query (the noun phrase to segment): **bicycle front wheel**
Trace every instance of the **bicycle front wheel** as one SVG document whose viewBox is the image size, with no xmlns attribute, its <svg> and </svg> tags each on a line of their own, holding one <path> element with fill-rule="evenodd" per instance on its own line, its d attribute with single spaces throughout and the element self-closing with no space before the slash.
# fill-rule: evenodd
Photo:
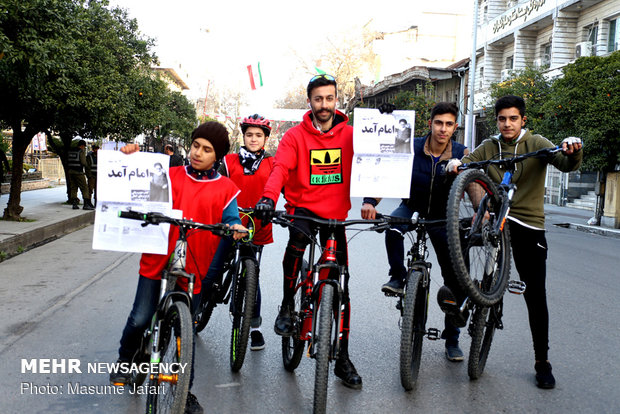
<svg viewBox="0 0 620 414">
<path fill-rule="evenodd" d="M 497 222 L 504 219 L 501 213 L 502 202 L 497 187 L 486 174 L 479 170 L 466 170 L 455 179 L 450 191 L 447 208 L 447 230 L 448 242 L 452 264 L 460 285 L 471 299 L 478 305 L 491 306 L 501 299 L 508 285 L 510 269 L 510 248 L 508 227 Z M 500 232 L 495 231 L 499 226 Z"/>
<path fill-rule="evenodd" d="M 242 259 L 239 270 L 240 274 L 236 284 L 236 288 L 232 299 L 234 308 L 230 350 L 230 365 L 233 372 L 239 371 L 243 364 L 246 353 L 250 329 L 250 324 L 256 300 L 256 295 L 258 280 L 258 273 L 256 263 L 251 259 Z"/>
<path fill-rule="evenodd" d="M 318 332 L 314 339 L 316 366 L 314 393 L 314 405 L 313 412 L 316 414 L 322 414 L 326 412 L 327 392 L 328 385 L 329 365 L 331 346 L 331 339 L 333 320 L 334 317 L 333 312 L 334 287 L 328 284 L 323 284 L 322 293 L 318 313 L 319 318 L 318 325 Z"/>
<path fill-rule="evenodd" d="M 409 276 L 406 288 L 401 329 L 400 362 L 400 369 L 401 383 L 405 390 L 409 391 L 413 388 L 417 380 L 419 371 L 426 319 L 427 303 L 428 296 L 426 291 L 420 285 L 423 275 L 420 271 L 414 271 Z"/>
<path fill-rule="evenodd" d="M 158 390 L 147 395 L 146 413 L 165 413 L 180 414 L 185 411 L 186 398 L 189 390 L 189 385 L 192 366 L 192 357 L 193 323 L 190 311 L 185 303 L 175 302 L 170 307 L 166 313 L 161 327 L 159 344 L 160 360 L 151 363 L 161 363 L 168 367 L 172 366 L 179 367 L 178 372 L 163 372 L 151 375 L 149 382 L 149 390 Z"/>
<path fill-rule="evenodd" d="M 493 316 L 494 310 L 488 307 L 481 307 L 477 306 L 473 313 L 470 332 L 471 338 L 471 343 L 468 364 L 468 374 L 471 380 L 478 379 L 482 374 L 484 370 L 490 349 L 496 326 Z"/>
<path fill-rule="evenodd" d="M 298 367 L 302 357 L 305 346 L 305 341 L 300 338 L 303 323 L 304 311 L 301 307 L 305 293 L 305 286 L 302 285 L 297 287 L 294 298 L 294 308 L 292 311 L 294 323 L 294 335 L 287 337 L 282 337 L 282 355 L 284 368 L 291 373 Z M 306 277 L 309 267 L 307 261 L 304 260 L 301 267 L 301 281 Z"/>
</svg>

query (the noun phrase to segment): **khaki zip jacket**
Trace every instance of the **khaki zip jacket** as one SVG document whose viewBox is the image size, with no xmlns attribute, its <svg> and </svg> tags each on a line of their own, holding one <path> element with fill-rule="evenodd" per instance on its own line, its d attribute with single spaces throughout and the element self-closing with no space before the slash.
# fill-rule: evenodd
<svg viewBox="0 0 620 414">
<path fill-rule="evenodd" d="M 561 152 L 555 153 L 551 160 L 530 158 L 518 163 L 512 180 L 517 186 L 512 202 L 509 218 L 527 226 L 542 229 L 545 223 L 544 212 L 545 181 L 547 164 L 550 163 L 563 172 L 575 171 L 580 167 L 584 151 L 580 150 L 570 155 L 566 155 Z M 492 137 L 483 141 L 474 151 L 462 158 L 463 163 L 493 159 L 505 158 L 527 153 L 550 147 L 556 147 L 553 143 L 540 135 L 534 135 L 527 131 L 521 138 L 510 143 L 505 142 L 501 137 Z M 501 182 L 505 169 L 497 166 L 490 166 L 487 173 L 496 184 Z"/>
</svg>

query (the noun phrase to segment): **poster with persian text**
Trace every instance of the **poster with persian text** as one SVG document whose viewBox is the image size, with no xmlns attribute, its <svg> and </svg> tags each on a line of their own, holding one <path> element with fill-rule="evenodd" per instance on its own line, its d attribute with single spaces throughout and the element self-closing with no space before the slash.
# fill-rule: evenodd
<svg viewBox="0 0 620 414">
<path fill-rule="evenodd" d="M 403 198 L 409 198 L 411 175 L 413 164 L 413 143 L 415 119 L 415 111 L 394 111 L 389 114 L 382 114 L 378 109 L 362 108 L 354 108 L 354 131 L 353 136 L 354 152 L 351 181 L 351 197 Z"/>
<path fill-rule="evenodd" d="M 157 212 L 167 215 L 171 214 L 172 205 L 170 180 L 168 172 L 169 156 L 164 154 L 146 153 L 139 152 L 127 155 L 119 151 L 109 150 L 98 150 L 97 184 L 97 199 L 93 239 L 93 249 L 162 254 L 167 254 L 169 228 L 168 224 L 142 226 L 142 221 L 118 217 L 120 211 Z"/>
</svg>

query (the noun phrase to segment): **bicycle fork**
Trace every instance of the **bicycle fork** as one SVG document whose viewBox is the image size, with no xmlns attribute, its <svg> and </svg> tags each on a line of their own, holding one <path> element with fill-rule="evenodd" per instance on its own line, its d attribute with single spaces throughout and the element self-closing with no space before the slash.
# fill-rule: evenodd
<svg viewBox="0 0 620 414">
<path fill-rule="evenodd" d="M 344 332 L 343 328 L 345 305 L 341 299 L 343 295 L 342 286 L 344 286 L 346 274 L 345 266 L 339 266 L 336 260 L 336 242 L 333 234 L 326 242 L 326 247 L 320 259 L 320 264 L 316 266 L 313 275 L 313 284 L 314 288 L 313 293 L 314 298 L 313 303 L 320 303 L 321 297 L 321 290 L 324 284 L 331 284 L 335 290 L 335 301 L 338 305 L 338 309 L 333 309 L 336 333 L 329 357 L 330 361 L 334 359 L 338 356 L 340 345 Z M 311 338 L 316 338 L 317 323 L 319 316 L 317 312 L 318 307 L 314 307 L 312 315 L 312 327 Z M 330 278 L 329 274 L 332 269 L 337 269 L 339 276 L 338 282 Z M 309 353 L 311 357 L 315 357 L 314 346 L 313 348 L 314 341 L 310 343 Z M 330 332 L 330 338 L 332 333 Z"/>
</svg>

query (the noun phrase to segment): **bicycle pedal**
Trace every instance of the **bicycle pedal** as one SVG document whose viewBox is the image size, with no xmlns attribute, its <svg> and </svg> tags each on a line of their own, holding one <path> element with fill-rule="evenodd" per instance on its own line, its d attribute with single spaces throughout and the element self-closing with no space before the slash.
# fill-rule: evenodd
<svg viewBox="0 0 620 414">
<path fill-rule="evenodd" d="M 441 337 L 441 332 L 439 329 L 435 328 L 428 328 L 426 334 L 427 338 L 430 340 L 439 340 Z"/>
<path fill-rule="evenodd" d="M 525 282 L 521 281 L 513 280 L 509 280 L 508 285 L 508 291 L 511 293 L 519 295 L 524 293 L 526 289 L 526 285 Z"/>
<path fill-rule="evenodd" d="M 403 297 L 404 295 L 400 293 L 397 293 L 389 291 L 384 291 L 385 296 L 388 297 Z"/>
</svg>

